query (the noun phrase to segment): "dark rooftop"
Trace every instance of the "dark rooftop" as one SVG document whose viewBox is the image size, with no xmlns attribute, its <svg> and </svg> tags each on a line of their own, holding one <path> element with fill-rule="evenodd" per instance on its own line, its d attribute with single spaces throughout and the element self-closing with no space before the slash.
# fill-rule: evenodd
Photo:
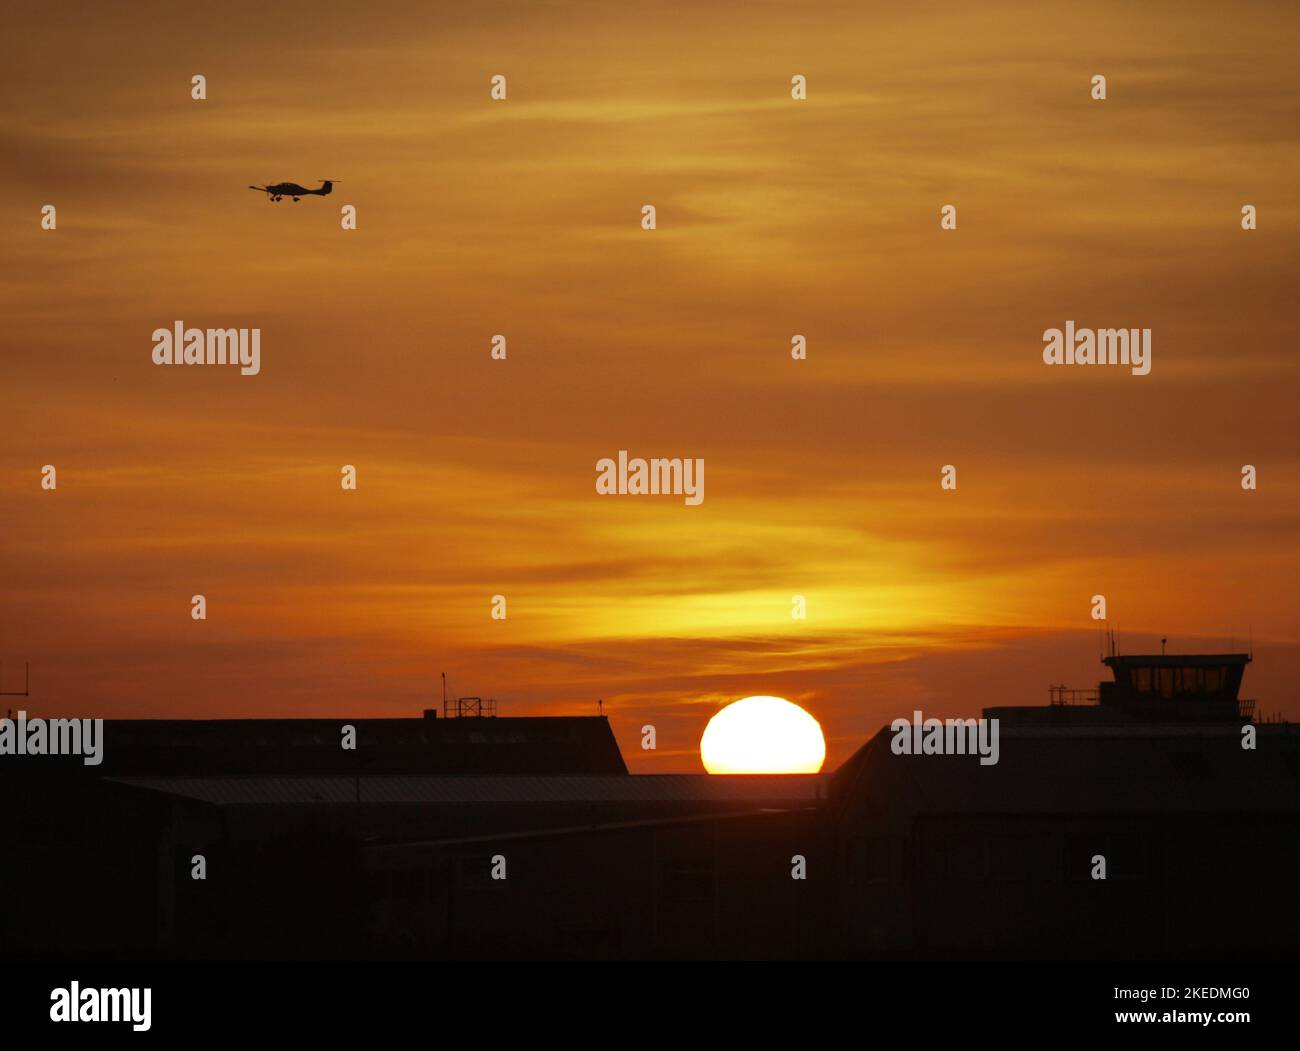
<svg viewBox="0 0 1300 1051">
<path fill-rule="evenodd" d="M 1000 731 L 998 763 L 983 767 L 973 755 L 895 755 L 890 749 L 891 730 L 883 730 L 838 768 L 831 790 L 837 800 L 856 794 L 870 806 L 895 807 L 910 814 L 1079 814 L 1300 813 L 1300 726 L 1266 724 L 1256 728 L 1260 738 L 1256 750 L 1243 749 L 1238 726 L 1142 726 L 1098 727 L 1088 730 L 1003 726 Z"/>
<path fill-rule="evenodd" d="M 1251 655 L 1244 653 L 1227 653 L 1223 654 L 1162 654 L 1140 655 L 1117 655 L 1104 658 L 1103 663 L 1112 668 L 1147 667 L 1243 667 L 1252 661 Z"/>
<path fill-rule="evenodd" d="M 822 781 L 819 775 L 743 775 L 671 774 L 667 775 L 443 777 L 403 776 L 328 777 L 252 776 L 220 777 L 126 777 L 115 779 L 123 784 L 221 805 L 352 803 L 481 804 L 514 804 L 664 802 L 807 804 L 818 800 Z"/>
<path fill-rule="evenodd" d="M 39 766 L 42 773 L 56 766 L 91 776 L 351 775 L 364 774 L 467 775 L 626 775 L 627 768 L 605 716 L 355 719 L 105 720 L 102 765 L 84 768 L 79 757 L 11 762 L 8 769 Z M 342 730 L 349 725 L 356 729 L 356 749 L 344 750 Z"/>
</svg>

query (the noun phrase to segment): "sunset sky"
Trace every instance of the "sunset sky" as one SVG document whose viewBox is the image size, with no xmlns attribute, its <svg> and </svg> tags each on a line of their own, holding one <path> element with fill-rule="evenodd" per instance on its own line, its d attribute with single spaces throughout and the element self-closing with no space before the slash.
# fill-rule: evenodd
<svg viewBox="0 0 1300 1051">
<path fill-rule="evenodd" d="M 444 669 L 454 692 L 497 697 L 503 715 L 607 713 L 634 771 L 699 770 L 699 734 L 720 704 L 754 693 L 798 701 L 823 723 L 831 767 L 897 714 L 975 714 L 983 703 L 1044 703 L 1049 682 L 1088 687 L 1104 676 L 1088 599 L 1103 593 L 1126 650 L 1224 648 L 1253 634 L 1257 659 L 1242 690 L 1264 709 L 1300 717 L 1300 442 L 1296 335 L 1299 9 L 1292 3 L 1251 5 L 1226 17 L 1221 3 L 1119 3 L 1079 6 L 919 4 L 257 4 L 13 5 L 0 46 L 0 661 L 7 690 L 32 662 L 32 713 L 116 717 L 411 715 L 437 703 Z M 261 328 L 262 371 L 153 365 L 151 331 L 180 319 L 190 326 Z M 1152 329 L 1152 373 L 1043 365 L 1043 330 L 1077 325 Z M 706 500 L 596 495 L 595 463 L 618 454 L 704 458 Z M 332 195 L 270 205 L 249 183 L 339 181 Z M 640 751 L 642 724 L 658 726 L 658 752 Z M 1259 491 L 1241 490 L 1241 465 L 1258 466 Z M 489 100 L 492 75 L 508 77 L 508 101 Z M 942 205 L 958 206 L 958 230 L 939 230 Z M 341 465 L 358 467 L 358 491 L 340 490 Z M 957 466 L 958 490 L 939 489 L 941 465 Z M 207 596 L 208 621 L 190 619 L 191 595 Z M 1259 230 L 1240 229 L 1242 205 L 1258 207 Z M 508 361 L 489 359 L 494 334 L 507 335 Z M 790 360 L 792 335 L 807 336 L 808 360 Z M 1106 102 L 1088 95 L 1095 73 L 1109 78 Z M 808 100 L 790 99 L 792 75 L 807 76 Z M 58 230 L 40 229 L 42 205 L 57 206 Z M 657 206 L 658 230 L 640 229 L 642 205 Z M 42 465 L 57 466 L 58 490 L 41 490 Z M 339 228 L 344 204 L 357 207 L 358 230 Z M 192 75 L 207 77 L 207 101 L 191 100 Z M 488 616 L 496 593 L 507 596 L 508 620 Z M 791 596 L 807 597 L 807 620 L 791 619 Z"/>
</svg>

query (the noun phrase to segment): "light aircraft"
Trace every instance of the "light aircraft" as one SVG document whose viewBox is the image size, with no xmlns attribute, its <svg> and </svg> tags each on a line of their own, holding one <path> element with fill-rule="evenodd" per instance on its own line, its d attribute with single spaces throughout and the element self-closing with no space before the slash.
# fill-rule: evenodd
<svg viewBox="0 0 1300 1051">
<path fill-rule="evenodd" d="M 309 189 L 293 182 L 285 182 L 264 186 L 256 186 L 250 185 L 248 188 L 267 193 L 269 201 L 273 203 L 279 201 L 285 196 L 290 196 L 295 203 L 303 196 L 310 195 L 316 195 L 323 196 L 331 193 L 334 181 L 322 180 L 322 186 L 316 189 Z"/>
</svg>

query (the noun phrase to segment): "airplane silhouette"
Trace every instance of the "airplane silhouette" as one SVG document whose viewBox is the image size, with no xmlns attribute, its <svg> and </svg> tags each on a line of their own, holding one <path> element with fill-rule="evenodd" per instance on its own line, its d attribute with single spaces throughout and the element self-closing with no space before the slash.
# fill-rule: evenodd
<svg viewBox="0 0 1300 1051">
<path fill-rule="evenodd" d="M 307 189 L 298 184 L 290 182 L 284 182 L 266 186 L 256 186 L 250 185 L 248 188 L 267 193 L 269 201 L 273 203 L 281 200 L 283 196 L 289 195 L 296 204 L 302 195 L 318 195 L 323 196 L 331 193 L 334 181 L 323 180 L 321 188 L 313 189 Z"/>
</svg>

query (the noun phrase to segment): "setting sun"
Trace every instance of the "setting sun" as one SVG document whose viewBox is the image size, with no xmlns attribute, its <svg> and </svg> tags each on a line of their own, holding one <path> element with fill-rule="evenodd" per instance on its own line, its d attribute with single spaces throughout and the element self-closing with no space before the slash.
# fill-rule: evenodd
<svg viewBox="0 0 1300 1051">
<path fill-rule="evenodd" d="M 716 713 L 708 723 L 700 742 L 701 759 L 709 774 L 763 773 L 817 773 L 825 760 L 825 742 L 819 722 L 801 707 L 781 698 L 772 696 L 753 696 L 732 703 Z"/>
</svg>

